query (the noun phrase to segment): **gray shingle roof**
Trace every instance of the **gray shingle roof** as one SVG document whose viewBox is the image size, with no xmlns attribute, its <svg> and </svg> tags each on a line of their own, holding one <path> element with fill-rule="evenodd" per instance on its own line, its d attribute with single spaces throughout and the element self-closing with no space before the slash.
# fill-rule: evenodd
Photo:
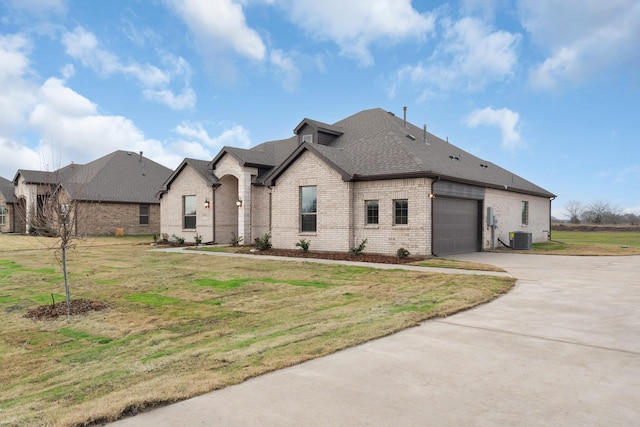
<svg viewBox="0 0 640 427">
<path fill-rule="evenodd" d="M 80 167 L 69 178 L 62 182 L 63 186 L 73 199 L 108 202 L 147 203 L 151 204 L 159 202 L 155 196 L 162 184 L 171 174 L 172 170 L 153 161 L 137 153 L 119 150 Z"/>
<path fill-rule="evenodd" d="M 14 182 L 22 175 L 28 184 L 48 184 L 54 186 L 60 184 L 68 193 L 72 199 L 85 201 L 102 202 L 144 203 L 154 204 L 159 202 L 155 196 L 162 184 L 173 171 L 137 153 L 119 150 L 84 165 L 72 164 L 53 172 L 26 170 L 18 170 Z"/>
<path fill-rule="evenodd" d="M 160 197 L 170 189 L 171 185 L 175 179 L 187 165 L 192 167 L 202 178 L 206 182 L 208 186 L 214 186 L 219 183 L 218 179 L 209 167 L 210 161 L 189 158 L 185 158 L 172 174 L 169 176 L 163 184 L 161 189 L 157 193 L 157 197 Z"/>
<path fill-rule="evenodd" d="M 360 112 L 335 123 L 332 127 L 343 132 L 330 146 L 302 143 L 284 163 L 277 165 L 265 180 L 273 182 L 303 150 L 311 150 L 341 172 L 345 180 L 369 180 L 395 177 L 428 176 L 460 182 L 503 189 L 548 197 L 555 197 L 552 193 L 492 163 L 483 160 L 427 132 L 425 141 L 423 140 L 424 130 L 390 113 L 378 108 Z"/>
<path fill-rule="evenodd" d="M 262 171 L 255 184 L 273 185 L 281 173 L 305 151 L 312 151 L 338 171 L 345 181 L 368 180 L 424 176 L 548 197 L 556 197 L 552 193 L 490 162 L 485 161 L 400 118 L 384 110 L 378 108 L 362 111 L 337 122 L 331 125 L 306 118 L 293 130 L 298 131 L 308 124 L 331 132 L 337 137 L 328 145 L 304 142 L 299 145 L 297 136 L 282 140 L 266 142 L 251 149 L 224 147 L 209 165 L 212 169 L 226 154 L 234 157 L 244 166 L 258 167 Z"/>
<path fill-rule="evenodd" d="M 15 188 L 13 182 L 1 177 L 0 178 L 0 193 L 3 197 L 6 203 L 13 204 L 19 202 L 15 194 Z"/>
</svg>

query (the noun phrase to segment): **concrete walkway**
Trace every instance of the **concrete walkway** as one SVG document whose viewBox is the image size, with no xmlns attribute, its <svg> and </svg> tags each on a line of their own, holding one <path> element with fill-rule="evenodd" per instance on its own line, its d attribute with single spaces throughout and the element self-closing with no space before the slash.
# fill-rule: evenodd
<svg viewBox="0 0 640 427">
<path fill-rule="evenodd" d="M 490 303 L 448 318 L 425 322 L 420 326 L 325 357 L 256 378 L 241 384 L 122 420 L 112 426 L 434 426 L 637 426 L 640 422 L 640 257 L 573 257 L 514 254 L 477 253 L 461 256 L 457 259 L 493 264 L 504 268 L 519 279 L 515 288 L 508 294 Z"/>
</svg>

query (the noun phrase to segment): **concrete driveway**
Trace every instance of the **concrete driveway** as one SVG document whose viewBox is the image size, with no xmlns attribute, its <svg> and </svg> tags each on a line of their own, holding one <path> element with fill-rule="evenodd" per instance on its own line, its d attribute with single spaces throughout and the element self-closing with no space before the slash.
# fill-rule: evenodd
<svg viewBox="0 0 640 427">
<path fill-rule="evenodd" d="M 456 258 L 500 265 L 520 280 L 509 294 L 493 302 L 447 318 L 425 322 L 420 326 L 319 359 L 253 379 L 241 384 L 122 420 L 112 426 L 494 426 L 640 426 L 640 257 L 568 257 L 519 254 L 474 253 Z"/>
</svg>

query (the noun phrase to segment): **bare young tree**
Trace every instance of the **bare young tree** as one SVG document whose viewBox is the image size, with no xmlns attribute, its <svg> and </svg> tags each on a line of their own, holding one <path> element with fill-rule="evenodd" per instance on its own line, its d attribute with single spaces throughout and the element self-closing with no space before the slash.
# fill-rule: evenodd
<svg viewBox="0 0 640 427">
<path fill-rule="evenodd" d="M 30 197 L 22 213 L 28 234 L 56 239 L 54 243 L 45 245 L 55 250 L 55 257 L 61 267 L 64 280 L 67 315 L 71 315 L 71 296 L 67 261 L 68 251 L 74 247 L 74 241 L 78 238 L 77 229 L 79 214 L 83 210 L 80 202 L 72 199 L 63 184 L 59 182 L 59 177 L 56 172 L 40 174 L 41 182 L 35 184 L 32 192 L 26 192 Z"/>
<path fill-rule="evenodd" d="M 69 282 L 67 263 L 67 256 L 69 249 L 73 249 L 73 243 L 77 236 L 75 232 L 75 224 L 77 220 L 78 206 L 77 202 L 69 199 L 63 187 L 59 185 L 52 194 L 48 195 L 47 199 L 43 201 L 41 208 L 41 212 L 36 219 L 32 219 L 32 225 L 37 229 L 46 230 L 49 235 L 57 239 L 56 243 L 52 246 L 56 249 L 56 257 L 61 265 L 64 281 L 66 302 L 67 306 L 67 314 L 70 315 L 71 305 L 71 296 Z"/>
</svg>

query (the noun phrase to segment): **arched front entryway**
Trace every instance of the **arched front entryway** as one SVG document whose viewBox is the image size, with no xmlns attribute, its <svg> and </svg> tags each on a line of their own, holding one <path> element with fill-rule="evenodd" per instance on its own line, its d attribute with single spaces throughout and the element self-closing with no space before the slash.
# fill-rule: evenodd
<svg viewBox="0 0 640 427">
<path fill-rule="evenodd" d="M 220 184 L 215 191 L 215 237 L 216 243 L 224 244 L 230 242 L 234 233 L 239 237 L 244 237 L 238 228 L 238 208 L 237 204 L 238 198 L 238 179 L 234 176 L 230 175 L 226 175 L 218 179 Z"/>
</svg>

